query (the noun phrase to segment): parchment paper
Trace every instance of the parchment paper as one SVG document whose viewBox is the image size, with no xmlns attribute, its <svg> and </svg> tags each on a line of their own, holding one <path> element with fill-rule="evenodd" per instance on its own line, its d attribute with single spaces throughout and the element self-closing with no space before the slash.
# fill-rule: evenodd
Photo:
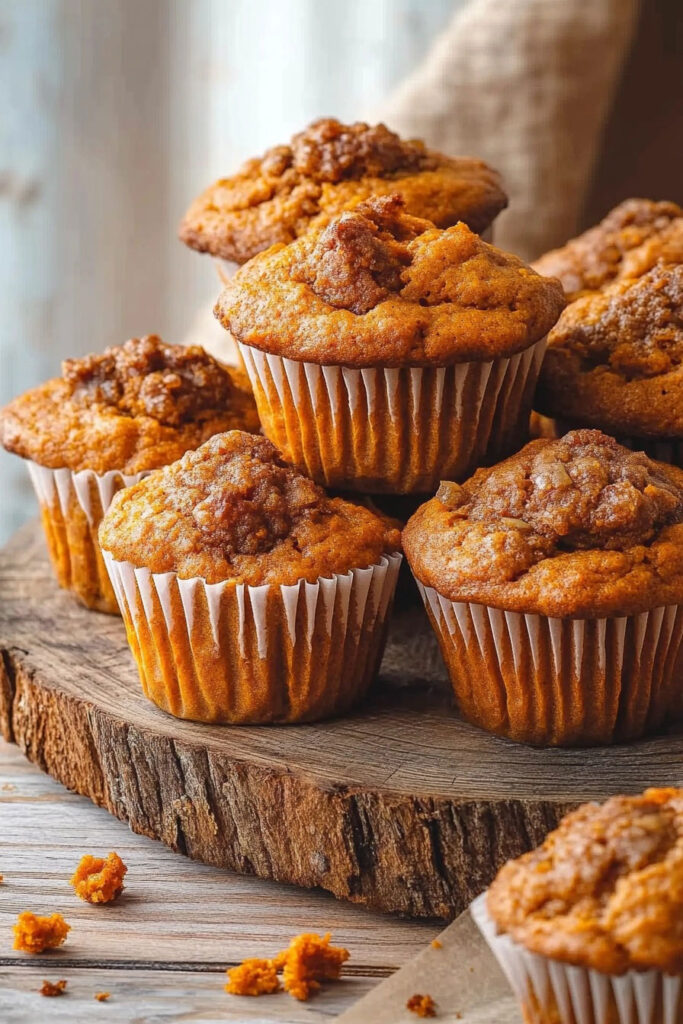
<svg viewBox="0 0 683 1024">
<path fill-rule="evenodd" d="M 467 910 L 437 937 L 442 948 L 429 946 L 396 973 L 381 983 L 351 1008 L 337 1018 L 339 1024 L 415 1024 L 420 1019 L 406 1008 L 406 1001 L 415 993 L 431 995 L 436 1005 L 436 1024 L 521 1024 L 521 1018 L 516 1001 L 496 962 Z"/>
</svg>

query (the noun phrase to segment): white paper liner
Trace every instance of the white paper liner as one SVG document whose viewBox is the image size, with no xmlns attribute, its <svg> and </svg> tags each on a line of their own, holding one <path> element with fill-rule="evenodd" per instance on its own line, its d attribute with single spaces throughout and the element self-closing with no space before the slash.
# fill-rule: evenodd
<svg viewBox="0 0 683 1024">
<path fill-rule="evenodd" d="M 91 526 L 97 525 L 108 508 L 115 494 L 121 489 L 131 486 L 148 475 L 151 470 L 133 474 L 125 474 L 116 470 L 99 475 L 90 470 L 75 472 L 65 468 L 50 469 L 27 459 L 28 470 L 40 504 L 49 507 L 58 506 L 63 516 L 67 516 L 74 498 L 79 504 Z M 99 507 L 93 501 L 93 483 L 99 499 Z"/>
<path fill-rule="evenodd" d="M 608 975 L 586 968 L 569 965 L 528 951 L 506 934 L 500 934 L 486 907 L 486 892 L 474 901 L 470 908 L 472 916 L 491 949 L 516 996 L 527 1009 L 530 1021 L 557 1021 L 561 1024 L 613 1024 L 615 1010 L 619 1024 L 683 1024 L 683 1001 L 682 978 L 653 970 L 640 972 L 630 971 L 620 976 Z M 539 1016 L 534 1019 L 532 1006 L 538 1006 Z"/>
<path fill-rule="evenodd" d="M 318 481 L 332 487 L 352 486 L 370 492 L 433 491 L 441 478 L 462 478 L 485 459 L 494 460 L 516 448 L 526 437 L 532 397 L 546 345 L 545 338 L 519 354 L 493 361 L 461 363 L 446 367 L 350 368 L 295 361 L 238 343 L 254 392 L 264 432 L 283 452 L 286 457 Z"/>
<path fill-rule="evenodd" d="M 418 587 L 436 630 L 462 712 L 480 724 L 516 739 L 544 743 L 598 743 L 641 736 L 647 729 L 658 727 L 671 713 L 683 714 L 680 674 L 683 657 L 683 606 L 671 605 L 627 617 L 592 619 L 563 619 L 500 610 L 479 604 L 451 601 L 418 581 Z"/>
<path fill-rule="evenodd" d="M 282 691 L 291 685 L 305 687 L 309 673 L 321 693 L 312 695 L 311 717 L 315 717 L 315 700 L 338 693 L 342 706 L 352 686 L 364 691 L 375 672 L 384 641 L 384 628 L 396 585 L 402 554 L 383 555 L 376 564 L 308 582 L 302 579 L 295 584 L 252 586 L 230 582 L 209 584 L 202 578 L 181 579 L 173 572 L 159 574 L 116 560 L 106 550 L 103 557 L 133 645 L 145 693 L 178 717 L 192 717 L 182 692 L 191 693 L 193 706 L 202 705 L 207 721 L 255 721 L 250 712 L 243 720 L 233 708 L 251 708 L 253 683 L 250 667 L 255 659 L 262 662 L 266 690 Z M 329 647 L 327 664 L 310 658 L 322 641 Z M 274 600 L 285 614 L 273 617 Z M 212 636 L 207 644 L 207 618 Z"/>
</svg>

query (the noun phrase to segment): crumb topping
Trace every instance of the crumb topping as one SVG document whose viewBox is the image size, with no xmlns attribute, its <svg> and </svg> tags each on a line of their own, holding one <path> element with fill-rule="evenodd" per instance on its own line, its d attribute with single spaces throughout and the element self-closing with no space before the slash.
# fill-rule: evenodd
<svg viewBox="0 0 683 1024">
<path fill-rule="evenodd" d="M 658 202 L 642 199 L 628 199 L 613 209 L 600 223 L 560 248 L 547 253 L 534 263 L 534 268 L 541 274 L 559 277 L 570 299 L 574 299 L 583 292 L 602 288 L 623 273 L 632 275 L 638 262 L 647 255 L 651 266 L 666 250 L 671 243 L 671 230 L 675 231 L 679 240 L 683 229 L 683 209 L 674 202 Z M 641 254 L 632 262 L 632 253 L 641 247 Z"/>
<path fill-rule="evenodd" d="M 333 118 L 323 118 L 314 122 L 304 131 L 293 136 L 291 147 L 278 147 L 265 155 L 263 163 L 281 168 L 286 153 L 291 165 L 300 174 L 317 181 L 326 182 L 337 182 L 344 178 L 381 177 L 403 171 L 433 168 L 437 163 L 420 140 L 405 140 L 381 123 L 373 126 L 360 121 L 347 126 Z"/>
<path fill-rule="evenodd" d="M 622 279 L 604 290 L 579 299 L 566 310 L 551 333 L 549 341 L 551 348 L 564 348 L 579 358 L 578 372 L 587 373 L 603 367 L 627 380 L 660 376 L 677 370 L 683 361 L 683 265 L 667 265 L 660 262 L 640 277 Z"/>
<path fill-rule="evenodd" d="M 631 613 L 683 600 L 683 471 L 651 460 L 644 453 L 631 451 L 599 431 L 581 429 L 555 440 L 544 438 L 531 442 L 515 455 L 489 469 L 481 469 L 461 485 L 443 481 L 435 498 L 418 509 L 403 531 L 403 545 L 410 563 L 419 580 L 455 601 L 472 601 L 524 612 L 582 617 Z"/>
<path fill-rule="evenodd" d="M 114 407 L 118 413 L 134 417 L 148 416 L 163 424 L 176 427 L 207 412 L 229 405 L 234 389 L 230 373 L 199 346 L 167 345 L 155 334 L 131 339 L 121 346 L 107 348 L 103 353 L 64 361 L 63 378 L 71 387 L 73 396 L 85 404 L 98 403 Z"/>
<path fill-rule="evenodd" d="M 532 951 L 611 974 L 653 968 L 679 975 L 683 964 L 683 789 L 652 789 L 637 797 L 614 797 L 602 805 L 587 804 L 567 816 L 539 848 L 504 866 L 489 890 L 488 909 L 499 928 Z"/>
<path fill-rule="evenodd" d="M 100 541 L 117 559 L 147 566 L 154 572 L 176 571 L 183 577 L 201 576 L 209 582 L 235 579 L 255 585 L 267 582 L 296 582 L 375 563 L 384 552 L 396 550 L 400 542 L 399 530 L 368 509 L 328 497 L 322 489 L 283 461 L 277 449 L 264 437 L 233 431 L 212 437 L 205 445 L 117 496 L 106 514 L 100 533 Z"/>
<path fill-rule="evenodd" d="M 33 954 L 38 954 L 50 949 L 56 948 L 63 944 L 71 927 L 65 921 L 61 914 L 55 913 L 50 916 L 38 916 L 31 912 L 26 911 L 19 914 L 17 921 L 13 927 L 14 935 L 14 949 Z"/>
<path fill-rule="evenodd" d="M 111 902 L 118 897 L 124 888 L 124 878 L 128 869 L 118 854 L 112 851 L 104 858 L 94 857 L 90 855 L 83 856 L 70 882 L 78 896 L 85 901 L 95 904 Z"/>
</svg>

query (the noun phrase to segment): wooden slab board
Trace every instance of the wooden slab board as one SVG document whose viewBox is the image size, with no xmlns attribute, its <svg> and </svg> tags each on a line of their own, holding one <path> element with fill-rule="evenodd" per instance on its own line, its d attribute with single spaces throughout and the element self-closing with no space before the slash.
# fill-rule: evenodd
<svg viewBox="0 0 683 1024">
<path fill-rule="evenodd" d="M 320 886 L 341 898 L 414 916 L 455 917 L 488 883 L 502 862 L 539 842 L 569 808 L 585 800 L 657 785 L 683 785 L 683 734 L 681 730 L 634 745 L 586 750 L 534 750 L 489 736 L 461 721 L 450 704 L 435 642 L 421 608 L 396 616 L 379 684 L 364 705 L 347 718 L 312 725 L 277 727 L 213 727 L 175 720 L 144 700 L 120 620 L 81 609 L 52 579 L 38 524 L 22 529 L 0 556 L 0 730 L 46 772 L 130 824 L 133 830 L 160 840 L 175 850 L 209 864 L 309 887 Z"/>
</svg>

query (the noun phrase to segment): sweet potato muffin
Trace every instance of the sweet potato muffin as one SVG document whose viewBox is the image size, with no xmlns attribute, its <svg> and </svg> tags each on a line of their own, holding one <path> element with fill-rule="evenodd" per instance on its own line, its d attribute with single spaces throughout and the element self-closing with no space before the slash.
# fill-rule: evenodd
<svg viewBox="0 0 683 1024">
<path fill-rule="evenodd" d="M 140 478 L 141 474 L 178 459 L 186 450 L 196 448 L 215 433 L 236 427 L 257 431 L 260 425 L 247 377 L 242 371 L 226 368 L 198 347 L 167 346 L 157 336 L 147 336 L 84 358 L 64 361 L 61 377 L 49 381 L 12 401 L 0 413 L 0 440 L 4 447 L 26 459 L 39 499 L 51 559 L 60 585 L 73 592 L 86 606 L 113 613 L 119 611 L 97 544 L 97 528 L 114 492 Z"/>
<path fill-rule="evenodd" d="M 549 335 L 548 347 L 538 383 L 535 405 L 538 411 L 565 424 L 594 426 L 612 433 L 630 447 L 640 448 L 665 461 L 683 466 L 683 217 L 672 223 L 666 248 L 647 242 L 624 258 L 621 275 L 601 291 L 586 294 L 569 305 Z"/>
<path fill-rule="evenodd" d="M 315 122 L 292 138 L 289 144 L 276 146 L 259 158 L 249 159 L 235 176 L 217 181 L 193 202 L 180 225 L 180 238 L 191 248 L 240 265 L 275 243 L 290 243 L 312 227 L 318 229 L 332 217 L 374 195 L 402 193 L 409 213 L 429 219 L 442 228 L 462 220 L 477 232 L 485 230 L 508 202 L 497 173 L 481 161 L 469 158 L 450 158 L 428 149 L 418 140 L 404 140 L 382 124 L 371 126 L 361 122 L 347 125 L 329 117 Z"/>
<path fill-rule="evenodd" d="M 528 428 L 530 402 L 547 334 L 565 304 L 560 282 L 540 277 L 516 257 L 488 245 L 462 222 L 445 230 L 408 214 L 400 195 L 374 198 L 335 218 L 322 231 L 309 233 L 288 246 L 275 246 L 251 260 L 223 289 L 215 314 L 237 340 L 251 379 L 263 428 L 287 458 L 318 481 L 337 488 L 376 493 L 421 493 L 434 488 L 441 476 L 461 477 L 485 459 L 492 460 L 518 447 Z"/>
<path fill-rule="evenodd" d="M 463 714 L 477 725 L 513 739 L 534 744 L 583 745 L 633 739 L 683 714 L 683 471 L 632 452 L 598 431 L 576 430 L 557 440 L 536 440 L 499 465 L 478 471 L 465 484 L 442 483 L 436 496 L 412 516 L 403 533 L 404 552 L 420 586 Z"/>
<path fill-rule="evenodd" d="M 601 805 L 590 803 L 567 815 L 540 847 L 505 865 L 473 911 L 494 951 L 515 975 L 526 1021 L 536 1024 L 582 1020 L 650 1024 L 678 1024 L 683 1017 L 683 789 L 651 789 L 638 796 L 616 796 Z M 583 1018 L 569 1015 L 583 1002 Z M 630 1016 L 637 1003 L 637 1015 Z"/>
<path fill-rule="evenodd" d="M 273 445 L 264 438 L 233 430 L 216 436 L 200 448 L 116 496 L 100 527 L 100 539 L 147 697 L 177 717 L 214 722 L 287 722 L 316 719 L 344 711 L 363 694 L 378 667 L 384 640 L 384 625 L 398 574 L 400 534 L 388 521 L 367 509 L 328 495 L 282 460 Z"/>
<path fill-rule="evenodd" d="M 663 201 L 659 202 L 635 198 L 626 200 L 613 209 L 600 223 L 564 245 L 543 255 L 531 265 L 541 274 L 559 278 L 570 300 L 574 300 L 585 292 L 599 290 L 624 274 L 631 274 L 628 265 L 632 250 L 649 251 L 654 263 L 658 252 L 666 249 L 674 235 L 679 234 L 683 224 L 683 209 L 674 202 Z"/>
</svg>

